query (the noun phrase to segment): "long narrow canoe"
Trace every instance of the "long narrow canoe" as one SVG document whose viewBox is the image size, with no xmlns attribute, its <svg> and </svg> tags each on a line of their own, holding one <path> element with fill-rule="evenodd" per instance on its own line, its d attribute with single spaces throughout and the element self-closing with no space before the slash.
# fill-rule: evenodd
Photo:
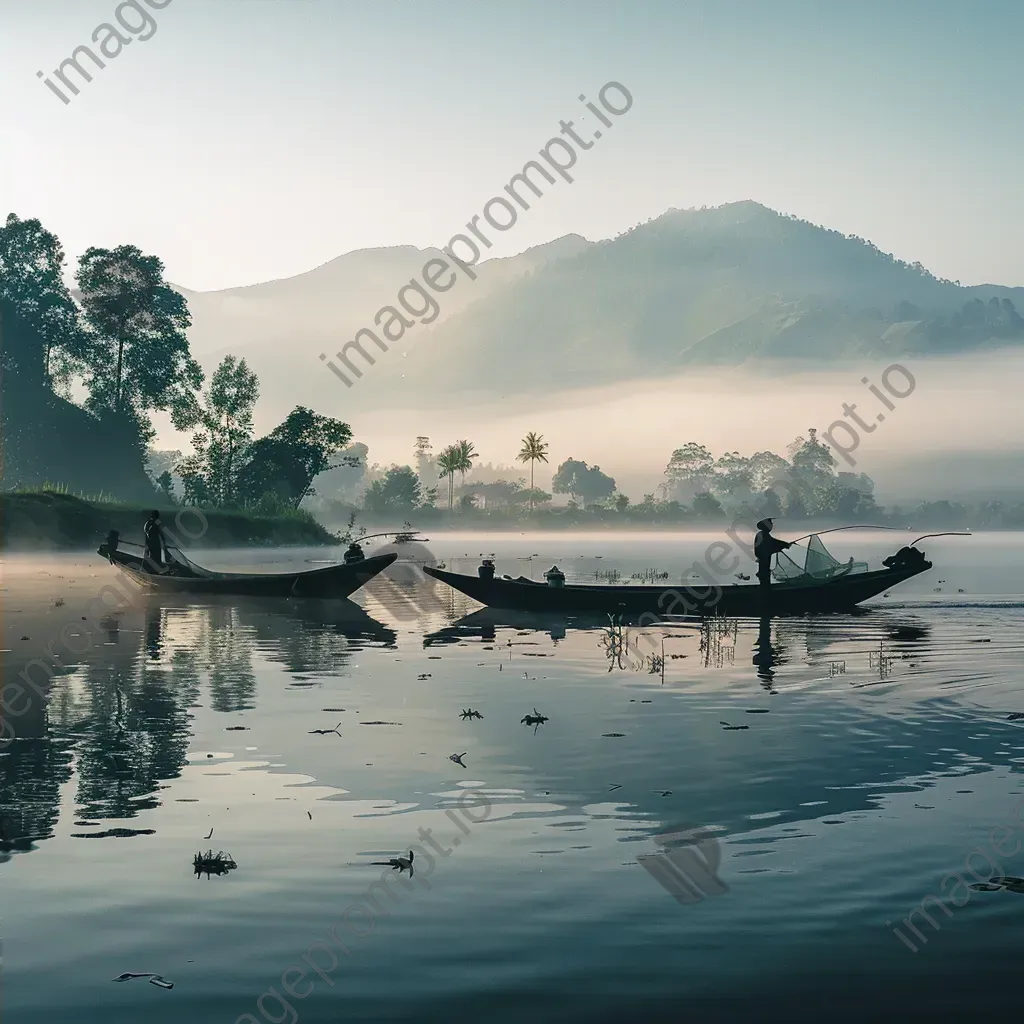
<svg viewBox="0 0 1024 1024">
<path fill-rule="evenodd" d="M 661 617 L 668 615 L 722 615 L 750 617 L 849 611 L 859 604 L 931 568 L 931 562 L 925 560 L 914 566 L 846 574 L 822 581 L 809 576 L 772 584 L 768 595 L 763 595 L 758 584 L 729 584 L 719 588 L 646 585 L 621 586 L 568 583 L 559 587 L 520 578 L 498 577 L 487 579 L 424 566 L 424 572 L 488 607 L 535 612 L 589 612 L 636 615 L 648 613 Z"/>
<path fill-rule="evenodd" d="M 117 549 L 110 551 L 106 543 L 97 550 L 136 583 L 147 589 L 161 592 L 232 595 L 331 598 L 346 598 L 394 562 L 398 556 L 394 552 L 365 558 L 358 562 L 335 565 L 307 571 L 268 574 L 215 572 L 196 565 L 175 549 L 170 550 L 174 560 L 161 572 L 154 572 L 142 556 Z"/>
</svg>

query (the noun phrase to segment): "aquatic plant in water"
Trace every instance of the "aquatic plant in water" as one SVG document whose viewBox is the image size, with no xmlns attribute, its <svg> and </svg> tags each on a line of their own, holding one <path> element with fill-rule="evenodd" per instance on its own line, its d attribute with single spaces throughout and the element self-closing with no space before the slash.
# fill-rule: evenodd
<svg viewBox="0 0 1024 1024">
<path fill-rule="evenodd" d="M 200 851 L 194 857 L 193 864 L 195 873 L 197 877 L 205 873 L 208 879 L 214 874 L 223 875 L 237 868 L 237 864 L 231 856 L 221 851 L 215 854 L 211 849 L 204 854 Z"/>
</svg>

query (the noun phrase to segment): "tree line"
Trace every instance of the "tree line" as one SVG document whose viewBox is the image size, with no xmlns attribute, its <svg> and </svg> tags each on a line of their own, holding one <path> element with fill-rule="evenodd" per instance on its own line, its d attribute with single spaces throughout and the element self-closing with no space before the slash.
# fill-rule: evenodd
<svg viewBox="0 0 1024 1024">
<path fill-rule="evenodd" d="M 785 456 L 767 450 L 745 455 L 733 450 L 715 457 L 704 445 L 691 441 L 672 451 L 658 487 L 636 502 L 618 489 L 615 479 L 595 465 L 570 457 L 555 466 L 549 493 L 535 486 L 536 463 L 547 463 L 551 445 L 534 431 L 524 436 L 517 461 L 529 466 L 530 477 L 516 477 L 510 466 L 478 470 L 476 444 L 464 439 L 443 447 L 435 456 L 429 436 L 416 437 L 413 465 L 368 466 L 366 447 L 361 445 L 357 466 L 340 501 L 326 484 L 318 508 L 323 516 L 340 519 L 354 511 L 385 518 L 416 516 L 420 522 L 455 516 L 493 524 L 517 521 L 549 526 L 599 522 L 607 524 L 698 524 L 767 517 L 884 525 L 961 528 L 1024 528 L 1024 505 L 989 501 L 974 506 L 948 501 L 923 502 L 909 508 L 879 506 L 871 477 L 837 470 L 837 462 L 814 428 L 787 445 Z M 554 504 L 556 493 L 569 499 L 566 504 Z"/>
<path fill-rule="evenodd" d="M 244 360 L 227 355 L 204 388 L 205 375 L 189 351 L 186 331 L 192 325 L 186 300 L 165 281 L 162 261 L 132 245 L 86 249 L 77 264 L 74 295 L 64 280 L 66 257 L 58 238 L 36 219 L 24 220 L 12 213 L 0 229 L 0 381 L 2 385 L 3 481 L 6 487 L 29 486 L 52 480 L 61 447 L 78 448 L 97 479 L 97 491 L 112 462 L 125 455 L 136 461 L 141 476 L 154 435 L 152 413 L 168 412 L 176 429 L 192 433 L 193 454 L 163 469 L 155 482 L 168 500 L 178 497 L 192 505 L 272 511 L 295 509 L 312 493 L 312 479 L 332 465 L 332 457 L 352 439 L 349 425 L 299 405 L 265 437 L 253 438 L 252 412 L 259 393 L 259 382 Z M 180 497 L 171 492 L 174 471 L 184 484 Z M 98 452 L 86 449 L 86 436 L 97 439 Z"/>
</svg>

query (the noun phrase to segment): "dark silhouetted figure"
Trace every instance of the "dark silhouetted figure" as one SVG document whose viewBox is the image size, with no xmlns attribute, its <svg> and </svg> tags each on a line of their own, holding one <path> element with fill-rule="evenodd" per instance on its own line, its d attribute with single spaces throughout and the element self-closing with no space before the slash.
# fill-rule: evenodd
<svg viewBox="0 0 1024 1024">
<path fill-rule="evenodd" d="M 154 509 L 151 513 L 144 526 L 145 549 L 145 560 L 150 571 L 161 572 L 165 563 L 164 555 L 167 555 L 166 561 L 170 562 L 170 558 L 163 532 L 159 511 Z"/>
<path fill-rule="evenodd" d="M 754 553 L 758 565 L 757 576 L 762 590 L 769 587 L 771 583 L 771 562 L 774 555 L 778 552 L 792 547 L 792 543 L 783 541 L 771 535 L 773 524 L 772 519 L 768 518 L 757 523 L 758 530 L 754 543 Z"/>
<path fill-rule="evenodd" d="M 117 551 L 119 543 L 119 531 L 111 529 L 108 533 L 104 542 L 102 542 L 98 549 L 98 554 L 105 557 L 113 561 L 112 555 Z"/>
<path fill-rule="evenodd" d="M 357 541 L 351 543 L 344 556 L 344 560 L 345 564 L 353 564 L 363 561 L 365 557 L 363 550 Z"/>
</svg>

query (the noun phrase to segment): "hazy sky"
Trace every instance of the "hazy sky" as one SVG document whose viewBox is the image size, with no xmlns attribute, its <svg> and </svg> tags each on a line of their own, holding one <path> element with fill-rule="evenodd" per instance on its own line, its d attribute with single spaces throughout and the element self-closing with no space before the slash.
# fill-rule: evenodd
<svg viewBox="0 0 1024 1024">
<path fill-rule="evenodd" d="M 578 97 L 616 79 L 631 91 L 635 104 L 576 165 L 577 181 L 552 188 L 490 254 L 504 256 L 568 232 L 606 238 L 673 207 L 712 205 L 747 198 L 874 241 L 883 249 L 965 283 L 1024 284 L 1021 100 L 1020 47 L 1024 32 L 1024 5 L 1013 2 L 805 2 L 484 0 L 162 0 L 152 39 L 135 39 L 65 106 L 35 75 L 52 70 L 114 15 L 118 0 L 0 0 L 0 215 L 39 216 L 75 258 L 88 246 L 133 243 L 165 260 L 169 279 L 193 289 L 212 289 L 297 274 L 352 249 L 395 244 L 442 245 L 555 133 L 562 118 L 594 125 Z"/>
</svg>

